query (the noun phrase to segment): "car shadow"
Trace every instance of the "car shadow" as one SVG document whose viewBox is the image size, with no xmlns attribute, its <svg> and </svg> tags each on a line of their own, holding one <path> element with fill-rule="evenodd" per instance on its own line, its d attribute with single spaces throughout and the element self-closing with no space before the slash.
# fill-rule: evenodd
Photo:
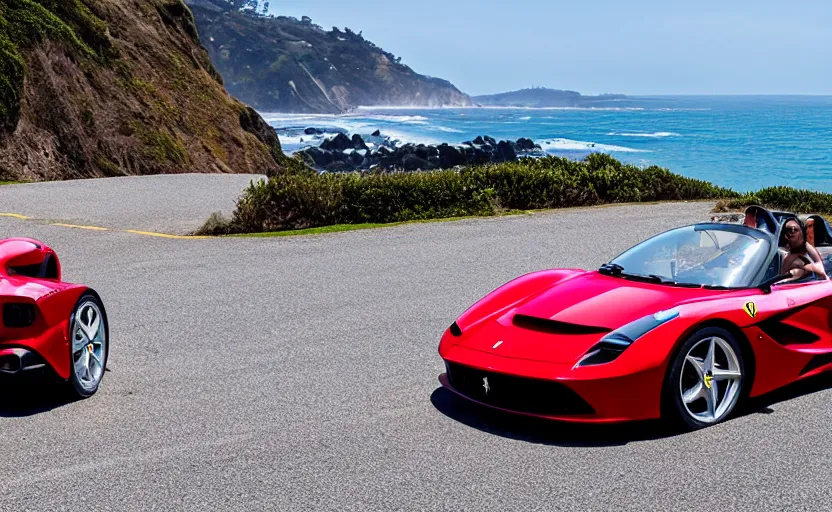
<svg viewBox="0 0 832 512">
<path fill-rule="evenodd" d="M 675 435 L 666 425 L 658 421 L 645 421 L 614 424 L 581 424 L 550 420 L 513 414 L 501 411 L 468 401 L 443 387 L 439 387 L 431 394 L 431 402 L 439 412 L 470 427 L 489 433 L 512 439 L 533 443 L 560 446 L 579 447 L 619 446 L 635 441 L 652 440 Z"/>
<path fill-rule="evenodd" d="M 75 402 L 60 387 L 53 383 L 47 382 L 20 382 L 6 379 L 0 381 L 0 418 L 16 418 L 32 416 L 53 410 Z"/>
<path fill-rule="evenodd" d="M 832 373 L 826 372 L 789 385 L 783 388 L 773 391 L 761 396 L 750 399 L 742 409 L 738 411 L 738 415 L 759 414 L 771 414 L 777 412 L 770 407 L 776 404 L 829 389 L 832 389 Z"/>
<path fill-rule="evenodd" d="M 631 442 L 655 440 L 677 436 L 685 433 L 660 420 L 641 421 L 610 424 L 583 424 L 549 420 L 519 415 L 497 410 L 469 401 L 442 387 L 438 387 L 432 394 L 430 399 L 435 408 L 444 415 L 468 426 L 484 432 L 515 440 L 538 444 L 568 447 L 596 447 L 625 445 Z M 802 396 L 832 388 L 832 372 L 795 383 L 778 390 L 750 400 L 726 422 L 730 423 L 734 418 L 758 414 L 770 414 L 777 413 L 770 406 Z"/>
</svg>

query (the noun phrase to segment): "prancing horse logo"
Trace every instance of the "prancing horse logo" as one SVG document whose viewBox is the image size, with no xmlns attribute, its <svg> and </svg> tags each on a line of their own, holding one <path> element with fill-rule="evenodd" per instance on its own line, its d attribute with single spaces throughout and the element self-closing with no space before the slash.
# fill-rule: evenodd
<svg viewBox="0 0 832 512">
<path fill-rule="evenodd" d="M 483 387 L 485 391 L 486 396 L 487 395 L 491 388 L 490 388 L 487 377 L 484 377 L 483 380 Z"/>
</svg>

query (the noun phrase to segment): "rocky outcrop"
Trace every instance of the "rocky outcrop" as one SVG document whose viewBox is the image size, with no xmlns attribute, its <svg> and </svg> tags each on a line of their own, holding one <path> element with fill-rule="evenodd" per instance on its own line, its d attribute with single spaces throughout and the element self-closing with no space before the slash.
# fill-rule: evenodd
<svg viewBox="0 0 832 512">
<path fill-rule="evenodd" d="M 388 138 L 382 138 L 379 131 L 377 136 L 369 136 L 366 140 L 356 133 L 351 138 L 342 132 L 324 139 L 320 145 L 306 148 L 298 152 L 308 165 L 320 171 L 339 172 L 362 170 L 401 170 L 408 171 L 446 169 L 468 165 L 515 161 L 521 156 L 537 156 L 543 154 L 540 146 L 535 144 L 531 139 L 522 138 L 515 141 L 498 141 L 488 136 L 481 136 L 458 145 L 453 145 L 445 143 L 437 145 L 413 144 L 398 144 Z"/>
<path fill-rule="evenodd" d="M 193 16 L 182 0 L 3 0 L 0 4 L 0 180 L 45 180 L 160 173 L 207 172 L 270 173 L 279 171 L 284 157 L 276 133 L 257 113 L 230 96 L 199 42 Z"/>
<path fill-rule="evenodd" d="M 305 16 L 301 21 L 291 17 L 265 17 L 250 11 L 239 11 L 239 3 L 226 0 L 187 0 L 193 10 L 202 42 L 207 48 L 214 64 L 225 80 L 227 88 L 234 96 L 262 112 L 342 113 L 358 106 L 407 105 L 432 107 L 453 106 L 473 106 L 471 99 L 447 81 L 418 74 L 394 56 L 349 29 L 325 31 Z"/>
</svg>

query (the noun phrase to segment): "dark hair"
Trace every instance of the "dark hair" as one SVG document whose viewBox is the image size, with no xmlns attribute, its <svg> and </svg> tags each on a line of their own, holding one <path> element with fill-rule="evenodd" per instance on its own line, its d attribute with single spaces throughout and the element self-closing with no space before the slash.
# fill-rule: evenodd
<svg viewBox="0 0 832 512">
<path fill-rule="evenodd" d="M 799 218 L 795 217 L 791 217 L 784 222 L 783 225 L 784 238 L 791 251 L 791 245 L 785 237 L 786 232 L 785 230 L 788 223 L 793 221 L 797 224 L 802 234 L 804 249 L 808 242 L 807 239 L 807 230 L 805 225 Z"/>
</svg>

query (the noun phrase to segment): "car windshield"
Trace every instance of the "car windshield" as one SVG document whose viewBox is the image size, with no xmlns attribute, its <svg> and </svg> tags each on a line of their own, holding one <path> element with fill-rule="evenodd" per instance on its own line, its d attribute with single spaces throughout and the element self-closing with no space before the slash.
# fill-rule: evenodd
<svg viewBox="0 0 832 512">
<path fill-rule="evenodd" d="M 653 237 L 630 249 L 616 258 L 607 267 L 615 268 L 615 273 L 626 277 L 647 278 L 658 283 L 734 288 L 752 286 L 756 275 L 765 262 L 770 249 L 770 241 L 743 233 L 738 230 L 709 225 L 678 228 Z"/>
</svg>

